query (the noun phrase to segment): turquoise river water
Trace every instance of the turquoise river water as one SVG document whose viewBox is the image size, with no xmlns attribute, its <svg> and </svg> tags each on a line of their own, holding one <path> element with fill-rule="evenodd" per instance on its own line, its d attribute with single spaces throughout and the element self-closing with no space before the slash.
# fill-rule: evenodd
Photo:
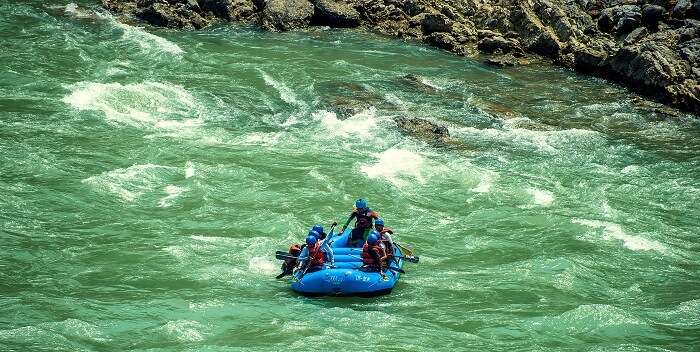
<svg viewBox="0 0 700 352">
<path fill-rule="evenodd" d="M 700 123 L 690 114 L 670 119 L 635 103 L 632 94 L 610 83 L 546 65 L 500 70 L 424 46 L 357 32 L 319 29 L 298 33 L 265 33 L 249 27 L 222 25 L 200 31 L 184 32 L 152 28 L 108 15 L 93 0 L 79 3 L 7 0 L 0 9 L 0 351 L 370 351 L 699 351 L 700 341 Z M 280 269 L 273 253 L 301 240 L 311 224 L 344 220 L 357 197 L 365 197 L 397 233 L 396 240 L 413 246 L 422 261 L 405 266 L 407 272 L 390 295 L 373 298 L 304 298 L 291 291 L 287 281 L 273 279 Z M 403 135 L 392 120 L 398 116 L 426 118 L 448 126 L 452 138 L 445 144 Z"/>
</svg>

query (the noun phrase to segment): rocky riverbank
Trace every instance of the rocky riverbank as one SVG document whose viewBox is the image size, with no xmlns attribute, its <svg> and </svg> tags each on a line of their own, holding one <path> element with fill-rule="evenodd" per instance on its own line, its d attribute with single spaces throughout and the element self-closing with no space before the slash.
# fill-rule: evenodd
<svg viewBox="0 0 700 352">
<path fill-rule="evenodd" d="M 252 23 L 268 30 L 283 31 L 318 26 L 361 28 L 396 37 L 419 40 L 459 55 L 472 56 L 480 52 L 490 55 L 486 63 L 500 66 L 525 64 L 533 57 L 543 57 L 556 64 L 617 81 L 655 100 L 689 111 L 700 114 L 700 0 L 468 0 L 444 1 L 410 0 L 105 0 L 103 5 L 111 11 L 134 16 L 156 26 L 197 30 L 219 20 Z"/>
</svg>

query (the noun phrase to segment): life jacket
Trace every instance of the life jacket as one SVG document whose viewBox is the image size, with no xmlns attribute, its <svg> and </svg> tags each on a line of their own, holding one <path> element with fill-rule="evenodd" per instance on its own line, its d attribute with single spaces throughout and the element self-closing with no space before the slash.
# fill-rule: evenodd
<svg viewBox="0 0 700 352">
<path fill-rule="evenodd" d="M 320 244 L 316 243 L 315 245 L 311 246 L 307 246 L 310 263 L 309 264 L 310 267 L 318 266 L 322 266 L 323 265 L 325 261 L 325 257 L 323 252 L 320 248 Z"/>
<path fill-rule="evenodd" d="M 297 259 L 295 258 L 287 258 L 289 259 L 285 259 L 282 265 L 282 270 L 286 272 L 286 271 L 291 272 L 296 265 L 297 263 Z M 301 252 L 302 248 L 297 244 L 293 244 L 289 249 L 289 254 L 294 257 L 298 257 Z"/>
<path fill-rule="evenodd" d="M 363 250 L 361 254 L 362 260 L 364 265 L 373 266 L 379 266 L 380 264 L 371 256 L 370 251 L 376 250 L 380 257 L 385 256 L 385 252 L 383 248 L 377 243 L 373 245 L 369 245 L 368 243 L 364 243 Z"/>
<path fill-rule="evenodd" d="M 355 228 L 371 228 L 373 223 L 373 219 L 379 217 L 375 212 L 368 208 L 364 210 L 356 210 L 355 215 L 356 219 Z"/>
</svg>

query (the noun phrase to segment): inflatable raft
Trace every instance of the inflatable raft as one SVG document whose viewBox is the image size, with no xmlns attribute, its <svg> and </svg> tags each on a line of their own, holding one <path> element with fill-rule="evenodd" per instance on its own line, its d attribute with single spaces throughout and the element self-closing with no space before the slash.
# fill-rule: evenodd
<svg viewBox="0 0 700 352">
<path fill-rule="evenodd" d="M 396 270 L 387 269 L 383 278 L 378 271 L 369 271 L 362 268 L 362 261 L 361 257 L 362 247 L 352 247 L 347 243 L 351 230 L 347 229 L 343 234 L 339 234 L 332 238 L 331 247 L 334 253 L 335 267 L 333 268 L 326 265 L 320 270 L 305 273 L 299 280 L 295 278 L 301 275 L 296 274 L 291 286 L 293 290 L 304 295 L 311 296 L 335 295 L 342 296 L 371 296 L 387 294 L 391 292 L 400 277 L 400 273 Z M 404 259 L 397 259 L 389 266 L 401 270 L 404 264 Z M 398 246 L 394 246 L 394 256 L 402 256 L 401 252 Z"/>
</svg>

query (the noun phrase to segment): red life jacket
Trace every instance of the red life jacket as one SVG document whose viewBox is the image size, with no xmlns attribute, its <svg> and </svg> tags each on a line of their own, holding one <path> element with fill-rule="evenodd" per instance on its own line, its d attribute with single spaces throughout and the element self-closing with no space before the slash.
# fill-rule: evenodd
<svg viewBox="0 0 700 352">
<path fill-rule="evenodd" d="M 379 263 L 374 259 L 370 253 L 370 251 L 375 251 L 375 249 L 381 258 L 386 255 L 382 247 L 377 243 L 373 245 L 369 245 L 368 243 L 364 243 L 363 250 L 361 255 L 363 264 L 370 266 L 379 266 Z"/>
<path fill-rule="evenodd" d="M 310 263 L 310 267 L 317 266 L 321 266 L 323 265 L 325 261 L 325 257 L 323 252 L 320 248 L 320 244 L 316 243 L 315 245 L 311 246 L 307 246 Z"/>
</svg>

